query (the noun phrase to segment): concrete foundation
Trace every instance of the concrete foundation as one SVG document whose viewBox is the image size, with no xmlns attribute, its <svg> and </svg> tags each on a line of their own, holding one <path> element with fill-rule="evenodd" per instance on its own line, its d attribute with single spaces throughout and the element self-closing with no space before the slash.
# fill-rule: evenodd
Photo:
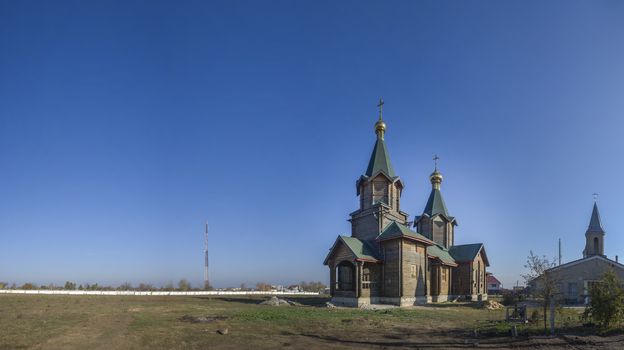
<svg viewBox="0 0 624 350">
<path fill-rule="evenodd" d="M 395 305 L 403 307 L 407 306 L 424 305 L 432 303 L 436 303 L 447 302 L 455 299 L 459 296 L 451 295 L 439 295 L 437 296 L 403 297 L 362 297 L 358 298 L 344 297 L 334 297 L 331 299 L 331 303 L 337 306 L 350 307 L 361 307 L 366 305 L 377 304 Z M 487 300 L 487 294 L 481 294 L 477 295 L 472 295 L 466 296 L 466 300 L 477 301 L 483 301 Z"/>
</svg>

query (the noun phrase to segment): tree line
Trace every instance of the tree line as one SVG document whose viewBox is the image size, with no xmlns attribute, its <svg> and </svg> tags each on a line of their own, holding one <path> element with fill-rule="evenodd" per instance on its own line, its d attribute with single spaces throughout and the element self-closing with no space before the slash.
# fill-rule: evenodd
<svg viewBox="0 0 624 350">
<path fill-rule="evenodd" d="M 32 282 L 28 282 L 21 285 L 11 284 L 0 281 L 0 289 L 40 290 L 74 290 L 97 291 L 194 291 L 215 290 L 211 285 L 204 286 L 203 288 L 193 287 L 189 281 L 185 279 L 181 279 L 176 285 L 170 282 L 163 286 L 157 287 L 148 283 L 140 283 L 137 285 L 132 285 L 129 281 L 115 287 L 103 285 L 96 283 L 91 284 L 87 283 L 83 284 L 78 284 L 71 281 L 66 281 L 64 285 L 46 284 L 38 285 Z M 288 286 L 287 289 L 309 292 L 322 292 L 328 287 L 320 282 L 306 282 L 302 281 L 297 285 Z M 269 284 L 264 282 L 258 282 L 254 288 L 249 288 L 243 283 L 238 290 L 247 291 L 255 290 L 258 291 L 271 291 L 273 287 Z M 225 290 L 233 290 L 236 288 L 225 288 Z"/>
<path fill-rule="evenodd" d="M 163 286 L 157 287 L 148 283 L 140 283 L 135 286 L 129 282 L 122 283 L 121 285 L 114 287 L 113 286 L 101 285 L 97 283 L 89 284 L 91 283 L 80 284 L 70 281 L 66 281 L 64 285 L 57 285 L 52 283 L 48 284 L 37 285 L 36 283 L 28 282 L 21 285 L 17 285 L 14 283 L 10 284 L 7 282 L 0 282 L 0 289 L 42 290 L 74 290 L 97 291 L 191 291 L 212 290 L 212 286 L 207 286 L 207 288 L 194 288 L 189 281 L 185 279 L 181 279 L 175 286 L 172 281 Z"/>
</svg>

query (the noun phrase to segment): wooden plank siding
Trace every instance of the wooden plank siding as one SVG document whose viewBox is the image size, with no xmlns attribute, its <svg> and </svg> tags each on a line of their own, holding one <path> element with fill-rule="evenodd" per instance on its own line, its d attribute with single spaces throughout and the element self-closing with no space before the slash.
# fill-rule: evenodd
<svg viewBox="0 0 624 350">
<path fill-rule="evenodd" d="M 426 250 L 425 246 L 421 243 L 405 240 L 401 240 L 403 254 L 402 255 L 402 296 L 408 297 L 425 296 L 426 294 L 426 275 L 427 267 Z"/>
<path fill-rule="evenodd" d="M 400 258 L 401 246 L 401 240 L 396 239 L 382 242 L 382 250 L 384 258 L 383 271 L 383 276 L 384 280 L 382 286 L 382 292 L 385 297 L 400 297 L 400 286 L 401 264 Z"/>
</svg>

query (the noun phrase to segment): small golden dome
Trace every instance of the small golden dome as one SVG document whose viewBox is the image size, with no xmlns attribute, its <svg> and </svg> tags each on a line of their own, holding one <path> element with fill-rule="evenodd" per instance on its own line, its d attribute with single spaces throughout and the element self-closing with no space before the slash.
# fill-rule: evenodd
<svg viewBox="0 0 624 350">
<path fill-rule="evenodd" d="M 380 133 L 384 133 L 386 129 L 386 125 L 384 121 L 381 119 L 380 119 L 376 122 L 375 127 L 375 132 L 377 133 L 382 132 Z"/>
<path fill-rule="evenodd" d="M 430 176 L 430 180 L 433 185 L 438 185 L 443 181 L 443 177 L 441 173 L 437 171 L 437 168 Z"/>
</svg>

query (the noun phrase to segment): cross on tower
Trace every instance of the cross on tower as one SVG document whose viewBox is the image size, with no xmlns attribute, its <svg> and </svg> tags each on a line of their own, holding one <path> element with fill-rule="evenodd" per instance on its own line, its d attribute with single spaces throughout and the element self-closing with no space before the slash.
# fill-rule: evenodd
<svg viewBox="0 0 624 350">
<path fill-rule="evenodd" d="M 593 198 L 595 202 L 597 201 L 599 194 L 597 193 L 593 193 Z"/>
<path fill-rule="evenodd" d="M 437 171 L 438 160 L 440 159 L 436 153 L 433 158 L 435 166 L 435 170 Z"/>
<path fill-rule="evenodd" d="M 382 98 L 381 97 L 377 106 L 379 109 L 379 118 L 381 121 L 382 117 L 382 114 L 384 102 Z"/>
</svg>

